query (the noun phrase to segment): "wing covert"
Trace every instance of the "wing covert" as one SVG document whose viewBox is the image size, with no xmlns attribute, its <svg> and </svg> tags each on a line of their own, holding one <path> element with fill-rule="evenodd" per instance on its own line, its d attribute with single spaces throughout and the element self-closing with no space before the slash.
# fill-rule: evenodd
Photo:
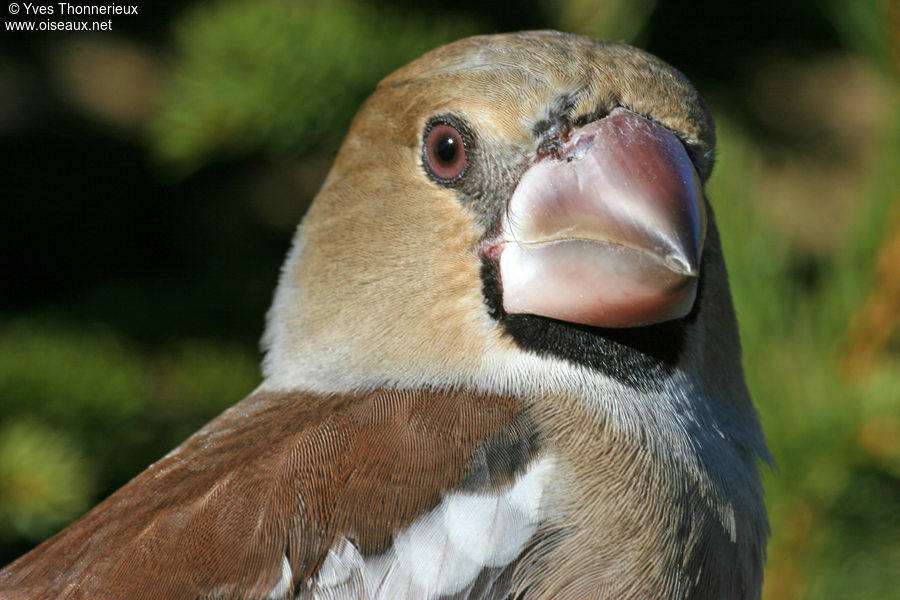
<svg viewBox="0 0 900 600">
<path fill-rule="evenodd" d="M 333 549 L 348 542 L 361 557 L 378 556 L 391 547 L 395 534 L 438 505 L 445 494 L 460 487 L 487 489 L 505 484 L 536 450 L 537 443 L 525 407 L 516 399 L 462 392 L 412 391 L 378 391 L 363 395 L 327 396 L 259 391 L 232 407 L 65 530 L 0 572 L 0 593 L 9 600 L 44 598 L 65 599 L 143 598 L 165 600 L 207 598 L 270 598 L 309 586 Z"/>
</svg>

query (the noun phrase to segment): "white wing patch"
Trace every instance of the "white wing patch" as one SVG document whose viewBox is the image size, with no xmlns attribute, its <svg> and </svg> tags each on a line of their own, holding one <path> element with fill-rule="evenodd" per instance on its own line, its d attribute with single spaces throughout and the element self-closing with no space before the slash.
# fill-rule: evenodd
<svg viewBox="0 0 900 600">
<path fill-rule="evenodd" d="M 546 456 L 535 460 L 509 489 L 496 493 L 453 492 L 445 496 L 439 505 L 396 534 L 392 548 L 379 556 L 363 558 L 353 544 L 343 539 L 332 548 L 310 587 L 311 597 L 319 599 L 429 600 L 460 592 L 473 584 L 483 569 L 508 565 L 521 553 L 545 516 L 546 506 L 542 500 L 553 470 L 553 460 Z"/>
<path fill-rule="evenodd" d="M 282 559 L 281 572 L 279 580 L 270 592 L 266 595 L 266 600 L 279 600 L 285 597 L 291 586 L 292 580 L 292 571 L 287 557 L 283 555 Z"/>
<path fill-rule="evenodd" d="M 354 545 L 345 539 L 341 539 L 329 552 L 316 577 L 316 585 L 323 588 L 335 588 L 344 585 L 352 579 L 354 575 L 363 572 L 365 565 L 364 560 Z"/>
</svg>

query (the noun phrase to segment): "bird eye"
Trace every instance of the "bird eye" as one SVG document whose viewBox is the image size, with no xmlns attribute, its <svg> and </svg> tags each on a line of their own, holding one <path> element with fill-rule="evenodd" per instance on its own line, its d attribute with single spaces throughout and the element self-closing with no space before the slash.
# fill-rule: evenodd
<svg viewBox="0 0 900 600">
<path fill-rule="evenodd" d="M 432 176 L 443 183 L 454 181 L 462 175 L 468 164 L 465 146 L 458 130 L 450 124 L 438 123 L 430 128 L 426 136 L 424 152 L 428 169 Z"/>
</svg>

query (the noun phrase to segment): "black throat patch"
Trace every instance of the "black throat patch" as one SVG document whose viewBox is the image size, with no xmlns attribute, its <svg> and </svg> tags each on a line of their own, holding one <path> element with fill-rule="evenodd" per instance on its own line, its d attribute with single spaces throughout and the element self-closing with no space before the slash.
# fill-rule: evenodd
<svg viewBox="0 0 900 600">
<path fill-rule="evenodd" d="M 540 316 L 523 314 L 505 314 L 502 308 L 502 291 L 497 265 L 483 256 L 481 271 L 483 295 L 491 317 L 500 322 L 506 332 L 520 348 L 544 356 L 551 356 L 594 369 L 623 383 L 642 391 L 657 390 L 676 367 L 685 344 L 687 327 L 695 320 L 701 303 L 702 276 L 693 310 L 684 318 L 639 328 L 601 328 L 575 324 Z"/>
</svg>

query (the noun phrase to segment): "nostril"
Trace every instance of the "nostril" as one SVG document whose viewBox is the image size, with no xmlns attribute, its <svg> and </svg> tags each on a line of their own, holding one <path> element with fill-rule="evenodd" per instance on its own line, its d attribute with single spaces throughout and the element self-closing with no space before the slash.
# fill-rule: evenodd
<svg viewBox="0 0 900 600">
<path fill-rule="evenodd" d="M 575 143 L 571 151 L 567 157 L 567 161 L 577 160 L 583 157 L 593 144 L 595 137 L 594 135 L 586 135 L 578 138 Z"/>
</svg>

